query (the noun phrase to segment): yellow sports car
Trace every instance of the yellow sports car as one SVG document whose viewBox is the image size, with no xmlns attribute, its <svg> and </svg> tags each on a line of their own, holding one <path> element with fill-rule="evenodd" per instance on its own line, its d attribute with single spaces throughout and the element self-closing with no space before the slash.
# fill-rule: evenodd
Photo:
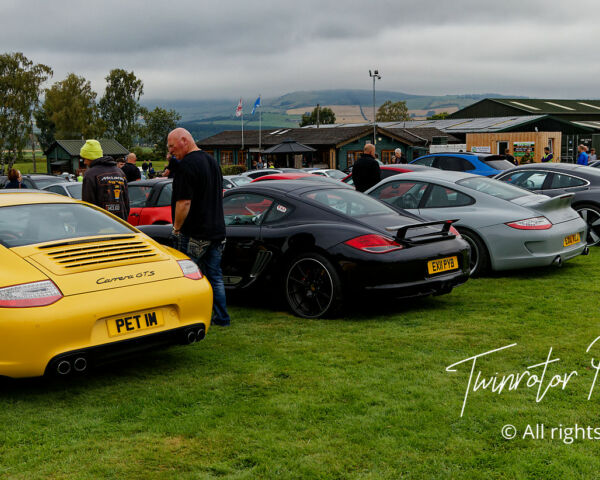
<svg viewBox="0 0 600 480">
<path fill-rule="evenodd" d="M 212 289 L 194 262 L 176 250 L 160 245 L 127 223 L 97 207 L 65 196 L 33 191 L 0 190 L 0 352 L 0 375 L 11 377 L 29 377 L 52 373 L 63 375 L 84 371 L 96 364 L 139 350 L 172 343 L 192 343 L 203 338 L 209 327 L 212 309 Z"/>
</svg>

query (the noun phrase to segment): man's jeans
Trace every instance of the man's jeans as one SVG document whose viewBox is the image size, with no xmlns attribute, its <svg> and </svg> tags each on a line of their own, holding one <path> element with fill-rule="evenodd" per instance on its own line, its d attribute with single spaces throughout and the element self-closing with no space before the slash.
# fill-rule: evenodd
<svg viewBox="0 0 600 480">
<path fill-rule="evenodd" d="M 212 321 L 219 324 L 229 324 L 230 318 L 226 306 L 226 297 L 221 268 L 221 259 L 224 246 L 224 242 L 218 241 L 214 242 L 204 241 L 200 241 L 180 234 L 172 237 L 174 248 L 189 256 L 199 267 L 202 273 L 206 276 L 212 287 L 213 291 L 213 317 Z"/>
</svg>

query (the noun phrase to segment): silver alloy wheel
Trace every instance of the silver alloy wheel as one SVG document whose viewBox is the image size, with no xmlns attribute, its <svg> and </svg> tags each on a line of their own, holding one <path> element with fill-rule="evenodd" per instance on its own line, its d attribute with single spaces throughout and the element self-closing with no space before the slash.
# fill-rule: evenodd
<svg viewBox="0 0 600 480">
<path fill-rule="evenodd" d="M 600 242 L 600 211 L 594 207 L 588 206 L 577 207 L 577 211 L 581 218 L 585 220 L 588 226 L 587 243 L 590 247 L 596 245 Z"/>
</svg>

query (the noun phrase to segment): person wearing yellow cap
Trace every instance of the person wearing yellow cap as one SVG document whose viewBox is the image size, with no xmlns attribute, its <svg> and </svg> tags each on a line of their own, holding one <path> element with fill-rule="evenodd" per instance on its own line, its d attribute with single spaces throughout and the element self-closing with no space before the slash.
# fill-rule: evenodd
<svg viewBox="0 0 600 480">
<path fill-rule="evenodd" d="M 109 156 L 104 156 L 100 143 L 96 140 L 91 139 L 86 141 L 80 151 L 80 156 L 83 160 L 87 168 L 83 177 L 82 200 L 96 205 L 127 221 L 129 212 L 129 201 L 126 176 L 117 166 L 114 159 Z"/>
</svg>

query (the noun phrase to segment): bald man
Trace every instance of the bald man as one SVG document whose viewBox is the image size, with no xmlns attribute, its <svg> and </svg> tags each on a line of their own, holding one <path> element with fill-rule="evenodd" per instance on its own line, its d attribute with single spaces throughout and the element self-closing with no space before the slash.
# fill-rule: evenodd
<svg viewBox="0 0 600 480">
<path fill-rule="evenodd" d="M 212 156 L 199 149 L 188 131 L 182 128 L 178 128 L 169 133 L 167 141 L 169 153 L 175 156 L 179 162 L 173 178 L 172 207 L 173 226 L 172 237 L 174 247 L 186 254 L 197 264 L 210 283 L 213 289 L 213 313 L 212 324 L 222 326 L 230 326 L 230 319 L 226 306 L 226 300 L 221 268 L 221 259 L 225 241 L 225 226 L 223 209 L 222 178 L 220 167 Z"/>
<path fill-rule="evenodd" d="M 135 153 L 129 153 L 126 158 L 126 163 L 119 168 L 125 173 L 128 183 L 141 179 L 141 173 L 136 165 L 137 158 Z"/>
<path fill-rule="evenodd" d="M 372 144 L 366 144 L 362 154 L 354 165 L 352 171 L 352 177 L 356 190 L 363 192 L 367 190 L 379 182 L 381 178 L 379 163 L 375 160 L 375 146 Z"/>
</svg>

